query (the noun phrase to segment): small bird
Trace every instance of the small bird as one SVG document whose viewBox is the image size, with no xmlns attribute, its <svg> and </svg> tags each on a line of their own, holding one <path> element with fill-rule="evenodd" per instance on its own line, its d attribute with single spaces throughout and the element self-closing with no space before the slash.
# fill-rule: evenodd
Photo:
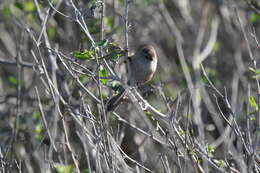
<svg viewBox="0 0 260 173">
<path fill-rule="evenodd" d="M 150 80 L 153 76 L 156 70 L 157 66 L 157 55 L 154 47 L 150 45 L 144 45 L 146 46 L 141 46 L 138 50 L 134 55 L 127 58 L 125 62 L 126 63 L 127 73 L 127 84 L 131 87 L 139 86 L 145 83 Z M 107 102 L 106 107 L 107 111 L 113 111 L 121 102 L 126 94 L 125 90 L 122 86 L 119 90 L 119 94 L 113 97 Z"/>
</svg>

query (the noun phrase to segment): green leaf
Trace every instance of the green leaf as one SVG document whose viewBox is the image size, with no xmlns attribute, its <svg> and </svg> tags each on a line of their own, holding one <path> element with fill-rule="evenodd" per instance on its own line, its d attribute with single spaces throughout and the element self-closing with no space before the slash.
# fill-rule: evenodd
<svg viewBox="0 0 260 173">
<path fill-rule="evenodd" d="M 255 13 L 251 13 L 249 17 L 249 19 L 251 23 L 255 23 L 259 21 L 260 21 L 260 14 Z"/>
<path fill-rule="evenodd" d="M 42 141 L 44 139 L 43 132 L 43 128 L 41 124 L 39 123 L 35 125 L 34 134 L 35 139 L 39 140 L 37 141 Z"/>
<path fill-rule="evenodd" d="M 148 111 L 146 111 L 144 112 L 146 116 L 150 119 L 151 119 L 152 115 L 152 113 Z"/>
<path fill-rule="evenodd" d="M 213 49 L 216 53 L 217 52 L 220 50 L 221 45 L 219 41 L 217 41 L 214 43 Z"/>
<path fill-rule="evenodd" d="M 251 77 L 254 79 L 259 79 L 260 77 L 260 69 L 256 69 L 252 67 L 249 67 L 249 71 L 253 72 L 255 74 Z"/>
<path fill-rule="evenodd" d="M 11 11 L 9 5 L 8 6 L 7 4 L 3 6 L 1 10 L 2 10 L 2 14 L 7 17 L 8 16 L 12 15 L 11 14 Z"/>
<path fill-rule="evenodd" d="M 215 151 L 215 148 L 212 146 L 208 146 L 207 149 L 208 153 L 211 154 Z"/>
<path fill-rule="evenodd" d="M 260 73 L 260 69 L 256 69 L 255 71 L 256 75 L 259 75 Z"/>
<path fill-rule="evenodd" d="M 125 54 L 124 50 L 120 48 L 117 44 L 113 43 L 109 43 L 107 47 L 107 52 L 111 54 L 110 59 L 112 60 L 116 60 L 120 57 L 125 55 Z"/>
<path fill-rule="evenodd" d="M 250 117 L 251 122 L 252 121 L 256 121 L 256 117 Z M 256 112 L 255 111 L 255 113 L 256 113 Z"/>
<path fill-rule="evenodd" d="M 117 51 L 113 52 L 112 51 L 111 58 L 109 59 L 114 60 L 116 60 L 120 57 L 124 56 L 124 53 L 120 52 L 115 52 Z"/>
<path fill-rule="evenodd" d="M 72 53 L 73 56 L 78 59 L 83 60 L 87 60 L 94 59 L 94 55 L 93 57 L 94 51 L 90 51 L 86 50 L 83 52 L 76 51 Z"/>
<path fill-rule="evenodd" d="M 109 27 L 110 28 L 114 27 L 113 26 L 113 18 L 110 16 L 106 16 L 105 18 L 104 16 L 104 21 L 105 25 Z"/>
<path fill-rule="evenodd" d="M 223 160 L 219 160 L 218 166 L 221 168 L 224 168 L 226 165 L 225 161 Z"/>
<path fill-rule="evenodd" d="M 255 75 L 251 77 L 254 79 L 259 79 L 260 77 L 260 75 Z"/>
<path fill-rule="evenodd" d="M 259 75 L 260 73 L 260 69 L 255 69 L 251 67 L 249 67 L 249 70 L 253 72 L 257 75 Z"/>
<path fill-rule="evenodd" d="M 54 164 L 53 166 L 56 172 L 59 173 L 72 173 L 74 168 L 74 166 L 72 165 L 68 165 Z"/>
<path fill-rule="evenodd" d="M 89 173 L 89 170 L 87 169 L 83 169 L 82 173 Z"/>
<path fill-rule="evenodd" d="M 255 73 L 256 73 L 256 70 L 254 68 L 250 67 L 249 66 L 249 70 Z"/>
<path fill-rule="evenodd" d="M 80 74 L 79 79 L 82 83 L 86 83 L 88 80 L 87 76 L 85 75 L 81 75 Z"/>
<path fill-rule="evenodd" d="M 219 166 L 217 167 L 224 168 L 227 166 L 224 160 L 220 160 L 214 159 L 212 160 Z"/>
<path fill-rule="evenodd" d="M 38 112 L 34 112 L 33 117 L 36 121 L 39 121 L 41 118 L 40 112 L 36 111 Z"/>
<path fill-rule="evenodd" d="M 95 46 L 100 47 L 104 46 L 102 47 L 104 47 L 108 44 L 108 40 L 105 39 L 101 41 L 96 43 Z"/>
<path fill-rule="evenodd" d="M 24 10 L 27 12 L 33 12 L 35 10 L 35 6 L 33 1 L 29 1 L 25 2 L 23 6 L 24 6 Z"/>
<path fill-rule="evenodd" d="M 155 127 L 156 126 L 158 125 L 158 122 L 154 117 L 152 113 L 148 111 L 144 111 L 144 112 L 147 117 Z"/>
<path fill-rule="evenodd" d="M 18 80 L 13 76 L 9 76 L 8 79 L 9 83 L 13 84 L 14 85 L 18 85 Z"/>
<path fill-rule="evenodd" d="M 57 33 L 56 28 L 55 27 L 51 27 L 47 29 L 47 33 L 50 38 L 53 39 L 56 37 Z"/>
<path fill-rule="evenodd" d="M 20 2 L 15 2 L 14 5 L 15 7 L 21 10 L 23 10 L 23 4 Z"/>
<path fill-rule="evenodd" d="M 41 124 L 37 124 L 35 127 L 35 133 L 38 133 L 36 134 L 42 133 L 43 129 Z"/>
<path fill-rule="evenodd" d="M 99 72 L 99 76 L 102 78 L 103 77 L 108 77 L 108 72 L 105 68 L 101 68 Z M 108 79 L 100 79 L 102 84 L 105 85 L 106 84 Z"/>
<path fill-rule="evenodd" d="M 180 135 L 182 135 L 186 134 L 185 130 L 179 130 Z"/>
<path fill-rule="evenodd" d="M 119 89 L 121 87 L 121 83 L 118 81 L 112 81 L 111 84 L 112 89 L 115 90 Z"/>
<path fill-rule="evenodd" d="M 252 108 L 257 111 L 258 110 L 258 106 L 253 96 L 249 96 L 249 103 Z"/>
<path fill-rule="evenodd" d="M 119 94 L 122 89 L 122 86 L 120 82 L 118 81 L 111 81 L 111 89 L 116 93 L 114 94 Z"/>
<path fill-rule="evenodd" d="M 124 4 L 124 0 L 119 0 L 119 3 L 122 7 Z"/>
</svg>

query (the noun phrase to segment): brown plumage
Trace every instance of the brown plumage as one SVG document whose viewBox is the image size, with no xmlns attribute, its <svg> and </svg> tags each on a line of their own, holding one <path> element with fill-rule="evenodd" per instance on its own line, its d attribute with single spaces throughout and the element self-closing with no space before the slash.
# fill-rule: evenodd
<svg viewBox="0 0 260 173">
<path fill-rule="evenodd" d="M 157 66 L 157 55 L 155 50 L 153 46 L 149 45 L 145 45 L 145 46 L 140 47 L 136 53 L 132 56 L 128 58 L 126 62 L 127 68 L 127 73 L 128 85 L 133 87 L 134 86 L 142 85 L 143 84 L 150 80 L 153 76 L 156 70 Z M 119 94 L 111 98 L 106 105 L 107 105 L 107 111 L 111 111 L 115 109 L 120 103 L 126 93 L 123 87 L 122 87 Z"/>
</svg>

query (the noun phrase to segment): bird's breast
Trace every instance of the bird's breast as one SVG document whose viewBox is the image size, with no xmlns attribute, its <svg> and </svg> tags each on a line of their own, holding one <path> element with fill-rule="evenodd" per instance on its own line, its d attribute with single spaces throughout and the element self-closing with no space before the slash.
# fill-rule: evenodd
<svg viewBox="0 0 260 173">
<path fill-rule="evenodd" d="M 133 63 L 132 66 L 133 71 L 132 72 L 130 78 L 136 82 L 134 83 L 141 84 L 142 84 L 150 80 L 152 77 L 157 67 L 157 61 L 154 60 L 152 61 L 145 59 L 146 60 L 142 59 L 144 60 L 136 61 L 136 63 Z"/>
</svg>

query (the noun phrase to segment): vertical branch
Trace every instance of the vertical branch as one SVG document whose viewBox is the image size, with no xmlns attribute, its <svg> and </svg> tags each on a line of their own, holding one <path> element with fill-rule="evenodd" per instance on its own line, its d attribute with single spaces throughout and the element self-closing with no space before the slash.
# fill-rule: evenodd
<svg viewBox="0 0 260 173">
<path fill-rule="evenodd" d="M 104 24 L 105 8 L 105 0 L 102 0 L 102 4 L 101 19 L 101 30 L 100 28 L 101 36 L 101 41 L 104 40 Z M 100 97 L 102 109 L 102 113 L 104 116 L 105 123 L 107 123 L 105 114 L 105 110 L 102 96 L 102 87 L 100 81 L 100 74 L 98 74 L 98 86 Z M 100 67 L 100 63 L 97 57 L 98 56 L 94 56 L 96 57 L 96 61 L 98 66 L 99 69 Z M 100 54 L 102 58 L 103 55 L 103 51 L 102 46 L 100 49 Z"/>
<path fill-rule="evenodd" d="M 100 80 L 100 75 L 98 72 L 98 87 L 101 103 L 102 110 L 102 114 L 104 119 L 105 124 L 107 124 L 107 120 L 105 114 L 105 109 L 102 96 L 102 86 Z M 100 31 L 101 37 L 101 42 L 104 38 L 104 24 L 105 8 L 105 0 L 102 0 L 102 4 L 100 5 L 102 5 L 101 16 L 101 27 Z M 100 63 L 97 57 L 98 56 L 96 53 L 95 59 L 96 57 L 96 62 L 98 66 L 99 69 L 100 67 Z M 100 54 L 101 58 L 103 55 L 103 51 L 101 46 L 100 50 Z"/>
<path fill-rule="evenodd" d="M 128 40 L 128 19 L 129 5 L 129 0 L 125 0 L 125 9 L 124 20 L 125 24 L 124 22 L 125 26 L 124 24 L 125 39 L 125 50 L 127 51 L 126 56 L 127 58 L 128 54 L 128 48 L 129 50 Z"/>
<path fill-rule="evenodd" d="M 82 15 L 80 11 L 77 8 L 72 0 L 69 1 L 73 8 L 75 12 L 76 16 L 76 22 L 80 25 L 81 29 L 85 32 L 86 36 L 88 37 L 90 41 L 92 46 L 95 46 L 95 42 L 93 37 L 92 37 L 86 24 L 84 19 L 84 15 Z"/>
<path fill-rule="evenodd" d="M 41 22 L 41 26 L 42 28 L 41 33 L 38 39 L 37 46 L 38 51 L 41 56 L 41 50 L 39 49 L 39 45 L 41 37 L 42 35 L 43 37 L 44 43 L 47 47 L 51 47 L 51 44 L 48 37 L 46 26 L 49 18 L 50 12 L 50 8 L 48 8 L 44 14 L 40 7 L 38 0 L 34 0 L 34 3 L 36 7 L 37 13 Z M 56 64 L 57 57 L 52 54 L 50 50 L 48 50 L 48 58 L 51 65 L 51 77 L 48 81 L 50 89 L 52 88 L 51 83 L 53 84 L 53 90 L 57 90 L 58 92 L 58 84 L 57 79 L 56 72 L 58 69 L 57 62 Z M 51 133 L 54 140 L 56 139 L 58 132 L 58 125 L 57 127 L 58 118 L 59 104 L 60 100 L 58 94 L 55 92 L 53 92 L 53 95 L 54 107 L 52 111 L 53 117 L 53 125 L 51 129 Z M 49 157 L 52 157 L 53 153 L 53 145 L 49 150 Z M 46 69 L 45 74 L 47 78 L 48 74 L 47 70 Z M 42 60 L 42 64 L 43 62 L 42 58 L 44 57 L 40 56 Z"/>
<path fill-rule="evenodd" d="M 101 40 L 104 40 L 104 24 L 105 10 L 105 0 L 103 0 L 102 3 L 101 19 Z M 102 54 L 103 54 L 102 50 L 101 53 Z"/>
<path fill-rule="evenodd" d="M 98 55 L 103 56 L 103 51 L 102 47 L 100 47 L 100 51 L 95 53 L 96 65 L 97 63 L 98 69 L 98 80 L 97 82 L 98 86 L 98 90 L 101 103 L 101 116 L 99 116 L 101 124 L 100 125 L 103 133 L 101 133 L 103 139 L 105 151 L 107 151 L 102 154 L 104 154 L 105 162 L 108 164 L 104 164 L 107 166 L 107 169 L 111 169 L 113 166 L 112 159 L 110 159 L 112 154 L 111 153 L 110 142 L 108 129 L 108 122 L 106 114 L 106 111 L 103 99 L 102 93 L 103 93 L 102 89 L 102 85 L 100 77 L 100 73 L 99 73 L 101 65 L 99 60 L 98 59 Z M 100 28 L 101 41 L 104 40 L 104 26 L 105 8 L 105 0 L 102 0 L 102 4 L 101 16 L 100 21 L 101 19 L 101 30 Z M 109 70 L 109 68 L 108 64 L 104 61 L 106 66 Z"/>
<path fill-rule="evenodd" d="M 16 100 L 16 115 L 13 129 L 12 133 L 12 137 L 6 153 L 9 153 L 10 150 L 11 154 L 10 152 L 11 158 L 10 156 L 11 160 L 13 158 L 14 150 L 14 144 L 16 143 L 19 127 L 21 112 L 21 88 L 22 72 L 22 68 L 21 61 L 22 63 L 21 54 L 21 47 L 23 40 L 23 34 L 22 37 L 19 43 L 18 51 L 17 50 L 16 60 L 15 64 L 17 68 L 17 80 L 16 93 L 17 91 Z"/>
<path fill-rule="evenodd" d="M 21 53 L 19 49 L 18 54 L 16 59 L 17 65 L 17 96 L 16 105 L 17 103 L 16 113 L 15 128 L 16 128 L 15 131 L 15 141 L 17 136 L 17 135 L 19 127 L 20 113 L 21 115 L 20 111 L 21 107 L 21 86 L 22 72 L 22 68 L 20 63 L 21 61 Z M 21 45 L 23 43 L 20 43 L 20 47 Z"/>
</svg>

